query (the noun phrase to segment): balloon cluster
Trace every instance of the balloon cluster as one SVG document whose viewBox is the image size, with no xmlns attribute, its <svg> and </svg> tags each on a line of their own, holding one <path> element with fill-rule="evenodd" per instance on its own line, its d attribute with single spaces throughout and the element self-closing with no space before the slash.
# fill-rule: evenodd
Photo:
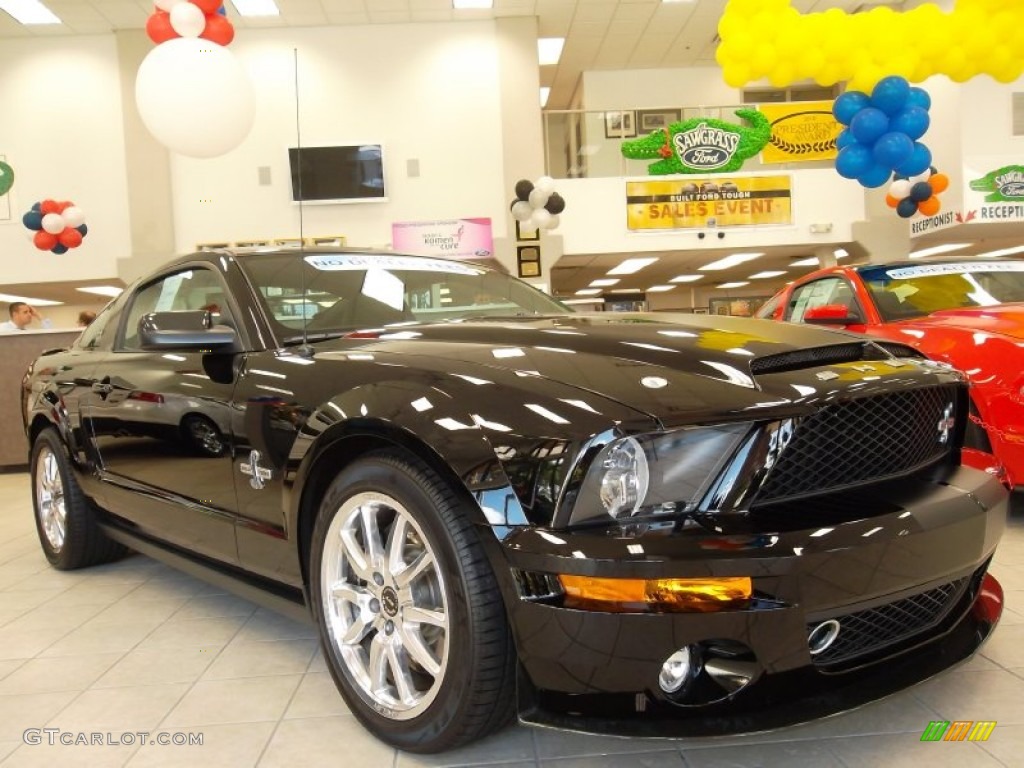
<svg viewBox="0 0 1024 768">
<path fill-rule="evenodd" d="M 893 172 L 908 177 L 923 173 L 931 166 L 931 152 L 920 140 L 930 125 L 929 108 L 932 100 L 923 89 L 910 87 L 904 78 L 897 76 L 883 78 L 874 88 L 870 96 L 860 91 L 847 91 L 836 99 L 832 109 L 836 120 L 847 127 L 837 138 L 839 152 L 835 162 L 836 171 L 845 178 L 855 179 L 866 187 L 880 187 L 889 181 Z"/>
<path fill-rule="evenodd" d="M 180 37 L 189 38 L 199 37 L 224 46 L 230 44 L 234 37 L 234 28 L 226 16 L 221 0 L 155 0 L 155 10 L 146 22 L 146 32 L 150 39 L 158 45 L 172 39 Z"/>
<path fill-rule="evenodd" d="M 934 3 L 925 3 L 902 13 L 884 5 L 853 14 L 834 8 L 824 12 L 800 14 L 789 0 L 729 0 L 717 28 L 722 41 L 715 54 L 728 85 L 737 87 L 766 76 L 774 87 L 783 87 L 809 77 L 824 87 L 846 79 L 852 89 L 868 91 L 887 74 L 897 74 L 919 83 L 936 74 L 945 74 L 958 83 L 985 72 L 1004 84 L 1017 79 L 1024 69 L 1024 57 L 1019 56 L 1019 31 L 1024 25 L 1024 4 L 1002 0 L 956 0 L 949 14 Z"/>
<path fill-rule="evenodd" d="M 80 245 L 88 231 L 85 221 L 84 212 L 70 201 L 57 201 L 48 199 L 33 204 L 30 210 L 23 215 L 23 223 L 29 230 L 33 230 L 32 241 L 39 250 L 50 251 L 56 254 L 62 254 Z"/>
<path fill-rule="evenodd" d="M 565 201 L 554 189 L 554 180 L 548 176 L 541 176 L 535 183 L 525 179 L 517 181 L 515 188 L 516 199 L 511 203 L 511 211 L 513 218 L 520 222 L 520 231 L 531 232 L 541 229 L 553 229 L 559 225 L 559 214 L 565 209 Z"/>
<path fill-rule="evenodd" d="M 901 218 L 909 218 L 918 213 L 928 216 L 934 216 L 942 209 L 938 195 L 949 187 L 949 178 L 932 166 L 926 172 L 910 177 L 897 175 L 889 186 L 886 197 L 886 202 Z"/>
</svg>

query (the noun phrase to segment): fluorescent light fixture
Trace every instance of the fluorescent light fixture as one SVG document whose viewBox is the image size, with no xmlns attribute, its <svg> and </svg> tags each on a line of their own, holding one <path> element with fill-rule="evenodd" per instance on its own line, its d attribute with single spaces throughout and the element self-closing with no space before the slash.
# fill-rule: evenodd
<svg viewBox="0 0 1024 768">
<path fill-rule="evenodd" d="M 53 306 L 63 304 L 63 302 L 50 300 L 40 299 L 16 295 L 12 295 L 0 293 L 0 302 L 12 303 L 19 302 L 23 302 L 37 307 L 42 306 Z"/>
<path fill-rule="evenodd" d="M 586 304 L 593 304 L 602 300 L 594 298 L 588 299 L 584 298 L 582 299 L 563 299 L 561 303 L 569 305 Z"/>
<path fill-rule="evenodd" d="M 974 244 L 972 243 L 948 243 L 911 252 L 909 258 L 914 259 L 918 259 L 962 249 Z"/>
<path fill-rule="evenodd" d="M 669 282 L 674 283 L 683 283 L 694 282 L 703 278 L 703 275 L 692 275 L 689 274 L 685 275 L 681 275 L 671 278 Z"/>
<path fill-rule="evenodd" d="M 540 87 L 540 106 L 542 107 L 546 106 L 550 93 L 551 87 Z"/>
<path fill-rule="evenodd" d="M 565 41 L 565 37 L 538 38 L 538 52 L 539 64 L 542 66 L 556 64 L 560 57 Z"/>
<path fill-rule="evenodd" d="M 274 0 L 232 0 L 233 4 L 240 16 L 246 17 L 269 16 L 279 16 L 280 12 Z"/>
<path fill-rule="evenodd" d="M 615 294 L 639 294 L 643 292 L 642 290 L 634 288 L 619 288 L 609 290 L 608 293 Z"/>
<path fill-rule="evenodd" d="M 792 267 L 819 266 L 819 261 L 817 257 L 809 257 L 803 259 L 791 262 L 789 266 Z"/>
<path fill-rule="evenodd" d="M 648 288 L 645 292 L 663 292 L 670 291 L 676 288 L 676 285 L 656 285 Z"/>
<path fill-rule="evenodd" d="M 0 10 L 5 11 L 17 21 L 24 25 L 45 25 L 62 24 L 61 20 L 49 9 L 38 0 L 0 0 Z"/>
<path fill-rule="evenodd" d="M 602 293 L 601 288 L 587 288 L 585 289 L 577 290 L 574 295 L 588 296 L 597 295 Z"/>
<path fill-rule="evenodd" d="M 742 253 L 735 253 L 718 260 L 698 268 L 703 271 L 714 270 L 722 270 L 734 267 L 757 258 L 764 255 L 764 252 L 746 252 Z"/>
<path fill-rule="evenodd" d="M 112 286 L 91 286 L 87 287 L 82 287 L 75 289 L 79 291 L 109 297 L 115 297 L 119 295 L 123 292 L 123 288 Z"/>
<path fill-rule="evenodd" d="M 621 281 L 617 278 L 607 278 L 605 279 L 600 279 L 594 280 L 590 283 L 590 287 L 607 287 L 615 285 Z"/>
<path fill-rule="evenodd" d="M 748 285 L 750 281 L 736 281 L 732 282 L 728 282 L 724 283 L 718 285 L 717 288 L 722 289 L 727 289 L 736 288 Z"/>
<path fill-rule="evenodd" d="M 1019 246 L 996 250 L 975 254 L 977 257 L 994 258 L 1012 255 L 1024 252 L 1024 246 Z"/>
<path fill-rule="evenodd" d="M 834 250 L 834 254 L 835 258 L 840 259 L 844 258 L 849 256 L 849 252 L 843 248 L 839 248 Z"/>
<path fill-rule="evenodd" d="M 493 0 L 453 0 L 452 6 L 454 10 L 469 9 L 489 9 L 493 7 Z"/>
<path fill-rule="evenodd" d="M 748 277 L 751 279 L 764 279 L 776 277 L 786 274 L 785 270 L 768 270 L 753 274 Z"/>
<path fill-rule="evenodd" d="M 633 274 L 658 261 L 658 257 L 652 257 L 648 258 L 637 258 L 627 259 L 612 269 L 608 270 L 607 275 L 622 275 Z"/>
</svg>

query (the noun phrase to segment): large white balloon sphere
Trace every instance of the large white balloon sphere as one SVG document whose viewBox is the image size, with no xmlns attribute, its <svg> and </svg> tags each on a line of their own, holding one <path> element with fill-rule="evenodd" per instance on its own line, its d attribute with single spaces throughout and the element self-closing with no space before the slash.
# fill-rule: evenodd
<svg viewBox="0 0 1024 768">
<path fill-rule="evenodd" d="M 536 181 L 534 185 L 535 189 L 540 189 L 549 194 L 554 191 L 555 183 L 554 179 L 549 176 L 541 176 Z"/>
<path fill-rule="evenodd" d="M 535 187 L 531 192 L 529 196 L 529 203 L 534 209 L 543 208 L 546 204 L 551 194 L 551 190 L 547 190 L 537 187 Z"/>
<path fill-rule="evenodd" d="M 155 0 L 156 7 L 164 11 L 169 12 L 174 6 L 188 1 L 186 0 Z"/>
<path fill-rule="evenodd" d="M 42 217 L 41 223 L 44 230 L 51 234 L 58 234 L 65 229 L 65 223 L 64 219 L 60 214 L 54 213 L 48 213 Z"/>
<path fill-rule="evenodd" d="M 184 2 L 174 5 L 169 12 L 169 19 L 171 26 L 180 36 L 193 38 L 197 37 L 203 32 L 206 22 L 205 15 L 199 7 L 190 2 Z"/>
<path fill-rule="evenodd" d="M 175 152 L 197 158 L 215 157 L 234 149 L 246 138 L 253 124 L 255 109 L 253 89 L 245 70 L 227 48 L 200 38 L 175 38 L 154 47 L 141 64 L 136 81 L 136 100 L 140 115 L 147 128 L 160 143 Z"/>
<path fill-rule="evenodd" d="M 70 206 L 62 212 L 63 220 L 67 227 L 76 228 L 85 223 L 85 215 L 83 210 L 76 206 Z"/>
<path fill-rule="evenodd" d="M 511 205 L 511 213 L 513 218 L 521 222 L 528 220 L 533 212 L 533 208 L 528 201 L 518 200 Z"/>
<path fill-rule="evenodd" d="M 545 208 L 540 208 L 532 211 L 530 222 L 536 229 L 548 229 L 552 215 Z"/>
</svg>

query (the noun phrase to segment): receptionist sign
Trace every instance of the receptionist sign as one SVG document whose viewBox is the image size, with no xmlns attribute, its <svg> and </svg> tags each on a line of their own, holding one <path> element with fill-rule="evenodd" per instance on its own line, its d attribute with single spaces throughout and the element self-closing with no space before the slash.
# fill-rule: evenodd
<svg viewBox="0 0 1024 768">
<path fill-rule="evenodd" d="M 716 177 L 633 181 L 626 183 L 627 210 L 627 226 L 630 231 L 647 231 L 792 224 L 791 177 L 787 175 L 769 176 Z"/>
<path fill-rule="evenodd" d="M 392 247 L 397 252 L 436 257 L 477 259 L 493 257 L 493 238 L 490 218 L 466 218 L 462 219 L 409 222 L 396 222 L 392 224 Z"/>
</svg>

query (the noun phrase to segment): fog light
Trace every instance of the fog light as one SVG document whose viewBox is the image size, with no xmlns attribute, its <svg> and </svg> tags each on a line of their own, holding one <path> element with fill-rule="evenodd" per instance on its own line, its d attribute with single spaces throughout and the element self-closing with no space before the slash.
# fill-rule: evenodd
<svg viewBox="0 0 1024 768">
<path fill-rule="evenodd" d="M 695 655 L 690 646 L 686 646 L 673 653 L 664 663 L 661 669 L 658 680 L 660 688 L 666 693 L 672 694 L 679 692 L 691 678 L 695 668 L 694 660 Z"/>
<path fill-rule="evenodd" d="M 808 637 L 808 643 L 810 655 L 815 656 L 825 651 L 833 645 L 838 638 L 841 628 L 840 623 L 834 619 L 830 619 L 819 624 L 812 629 Z"/>
</svg>

